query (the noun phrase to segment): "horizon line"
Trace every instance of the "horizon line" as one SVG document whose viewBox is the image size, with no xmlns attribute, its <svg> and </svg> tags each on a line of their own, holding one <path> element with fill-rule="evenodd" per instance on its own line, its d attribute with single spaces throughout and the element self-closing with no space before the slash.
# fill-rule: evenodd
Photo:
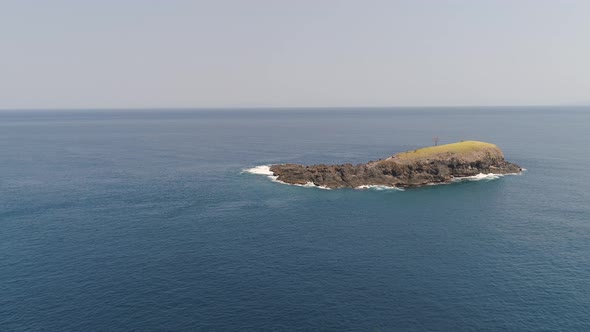
<svg viewBox="0 0 590 332">
<path fill-rule="evenodd" d="M 157 107 L 60 107 L 38 108 L 0 108 L 0 112 L 11 111 L 103 111 L 126 110 L 135 110 L 139 111 L 144 110 L 255 110 L 292 110 L 315 109 L 357 109 L 361 108 L 374 109 L 397 109 L 420 108 L 432 108 L 430 109 L 443 108 L 535 108 L 558 107 L 589 107 L 590 104 L 537 104 L 525 105 L 521 104 L 515 105 L 506 104 L 504 105 L 408 105 L 386 106 L 213 106 L 209 107 L 205 106 L 185 107 L 165 107 L 167 106 Z"/>
</svg>

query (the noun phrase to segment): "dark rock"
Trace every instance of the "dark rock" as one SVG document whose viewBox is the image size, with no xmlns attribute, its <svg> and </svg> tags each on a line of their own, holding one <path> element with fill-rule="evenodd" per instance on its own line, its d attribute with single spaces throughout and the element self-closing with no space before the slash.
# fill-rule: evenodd
<svg viewBox="0 0 590 332">
<path fill-rule="evenodd" d="M 504 160 L 504 156 L 500 149 L 493 144 L 473 141 L 463 142 L 422 149 L 401 153 L 385 159 L 369 162 L 365 164 L 319 165 L 306 166 L 295 164 L 285 164 L 273 165 L 269 168 L 279 180 L 286 183 L 303 185 L 311 182 L 315 185 L 331 188 L 354 188 L 367 185 L 380 185 L 396 187 L 416 187 L 430 184 L 447 183 L 458 177 L 473 176 L 482 173 L 486 174 L 491 173 L 498 174 L 521 173 L 522 167 Z"/>
</svg>

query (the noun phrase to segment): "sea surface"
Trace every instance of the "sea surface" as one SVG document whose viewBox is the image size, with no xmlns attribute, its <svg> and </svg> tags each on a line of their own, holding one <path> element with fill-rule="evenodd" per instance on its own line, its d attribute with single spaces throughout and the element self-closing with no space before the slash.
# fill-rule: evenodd
<svg viewBox="0 0 590 332">
<path fill-rule="evenodd" d="M 193 330 L 216 331 L 318 331 L 590 331 L 590 107 L 535 107 L 453 108 L 150 110 L 78 110 L 0 111 L 0 331 L 183 331 Z M 521 175 L 404 190 L 325 190 L 284 185 L 243 170 L 272 163 L 360 163 L 431 144 L 434 135 L 446 143 L 462 140 L 483 140 L 501 146 L 508 160 L 528 169 Z"/>
</svg>

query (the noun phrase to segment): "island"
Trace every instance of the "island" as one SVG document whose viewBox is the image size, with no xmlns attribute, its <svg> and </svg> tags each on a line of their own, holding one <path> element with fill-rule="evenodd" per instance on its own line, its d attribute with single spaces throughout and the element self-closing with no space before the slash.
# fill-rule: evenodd
<svg viewBox="0 0 590 332">
<path fill-rule="evenodd" d="M 339 188 L 369 188 L 373 186 L 384 186 L 396 188 L 405 188 L 436 184 L 449 183 L 458 178 L 470 177 L 482 174 L 519 174 L 523 169 L 519 166 L 505 160 L 503 152 L 494 144 L 477 141 L 463 141 L 456 143 L 427 147 L 400 153 L 384 159 L 356 165 L 351 164 L 329 165 L 321 164 L 308 166 L 296 164 L 283 164 L 271 165 L 269 169 L 277 181 L 297 185 L 312 185 L 326 189 Z"/>
</svg>

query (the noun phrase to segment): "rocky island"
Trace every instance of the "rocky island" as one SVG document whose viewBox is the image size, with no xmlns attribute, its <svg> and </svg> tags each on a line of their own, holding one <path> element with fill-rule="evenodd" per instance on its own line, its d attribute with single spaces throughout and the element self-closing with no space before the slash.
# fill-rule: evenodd
<svg viewBox="0 0 590 332">
<path fill-rule="evenodd" d="M 450 183 L 457 178 L 475 176 L 479 174 L 512 174 L 521 172 L 523 168 L 505 160 L 503 152 L 494 144 L 477 141 L 464 141 L 456 143 L 428 147 L 400 153 L 387 158 L 362 164 L 323 165 L 325 164 L 307 166 L 295 164 L 282 164 L 272 165 L 269 169 L 277 180 L 288 184 L 301 185 L 313 185 L 325 188 L 365 188 L 373 186 L 384 186 L 402 188 L 415 187 L 432 184 Z"/>
</svg>

